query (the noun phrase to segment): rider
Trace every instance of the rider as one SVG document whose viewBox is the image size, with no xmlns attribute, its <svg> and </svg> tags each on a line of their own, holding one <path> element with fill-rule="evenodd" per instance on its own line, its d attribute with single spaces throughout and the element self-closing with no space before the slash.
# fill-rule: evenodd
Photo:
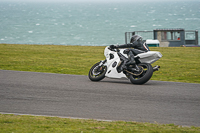
<svg viewBox="0 0 200 133">
<path fill-rule="evenodd" d="M 127 66 L 133 64 L 134 66 L 135 62 L 134 55 L 135 57 L 135 55 L 149 51 L 150 51 L 148 47 L 145 42 L 142 41 L 142 37 L 138 35 L 133 35 L 130 40 L 130 43 L 126 44 L 119 45 L 115 46 L 116 45 L 110 45 L 111 50 L 112 49 L 119 48 L 129 48 L 125 50 L 124 53 L 128 55 L 128 57 L 129 61 L 126 64 Z M 130 49 L 133 48 L 135 49 Z"/>
</svg>

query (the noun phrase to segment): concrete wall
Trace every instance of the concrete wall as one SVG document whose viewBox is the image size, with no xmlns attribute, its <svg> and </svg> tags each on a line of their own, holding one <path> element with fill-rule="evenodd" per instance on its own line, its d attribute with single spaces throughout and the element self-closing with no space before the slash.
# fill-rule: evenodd
<svg viewBox="0 0 200 133">
<path fill-rule="evenodd" d="M 162 47 L 169 47 L 169 41 L 162 41 L 161 36 L 161 31 L 158 31 L 157 34 L 157 40 L 159 40 L 160 44 L 159 46 Z"/>
</svg>

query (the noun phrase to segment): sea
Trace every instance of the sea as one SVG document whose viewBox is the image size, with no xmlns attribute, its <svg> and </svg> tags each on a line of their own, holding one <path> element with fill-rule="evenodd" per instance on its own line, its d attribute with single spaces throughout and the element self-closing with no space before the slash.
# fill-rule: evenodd
<svg viewBox="0 0 200 133">
<path fill-rule="evenodd" d="M 89 2 L 0 2 L 0 43 L 13 44 L 39 44 L 43 45 L 47 44 L 60 45 L 70 45 L 93 46 L 105 46 L 113 44 L 117 45 L 125 43 L 125 32 L 142 31 L 152 31 L 155 29 L 163 29 L 182 28 L 186 30 L 197 30 L 200 32 L 200 0 L 185 0 L 180 1 L 175 0 L 171 1 L 132 1 L 133 2 L 123 1 L 110 2 L 109 1 Z M 199 42 L 200 40 L 200 33 L 199 34 Z"/>
</svg>

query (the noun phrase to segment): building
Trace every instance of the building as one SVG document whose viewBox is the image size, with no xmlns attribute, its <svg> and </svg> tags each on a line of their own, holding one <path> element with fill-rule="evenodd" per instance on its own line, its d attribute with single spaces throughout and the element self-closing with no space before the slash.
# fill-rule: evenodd
<svg viewBox="0 0 200 133">
<path fill-rule="evenodd" d="M 143 38 L 143 40 L 148 40 L 146 41 L 150 43 L 148 44 L 151 48 L 151 46 L 157 47 L 155 46 L 164 47 L 172 47 L 189 46 L 199 46 L 198 43 L 198 32 L 196 29 L 195 31 L 191 30 L 185 30 L 181 28 L 177 28 L 179 29 L 156 29 L 152 31 L 142 31 L 126 32 L 125 35 L 125 42 L 126 44 L 130 42 L 130 38 L 134 35 L 136 34 L 142 36 Z M 157 44 L 158 43 L 160 44 Z"/>
</svg>

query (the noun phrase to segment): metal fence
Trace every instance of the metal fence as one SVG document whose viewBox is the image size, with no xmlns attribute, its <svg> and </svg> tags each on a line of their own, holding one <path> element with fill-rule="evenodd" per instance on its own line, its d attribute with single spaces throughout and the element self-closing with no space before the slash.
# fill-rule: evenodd
<svg viewBox="0 0 200 133">
<path fill-rule="evenodd" d="M 143 40 L 152 39 L 154 39 L 154 36 L 153 31 L 136 31 L 134 32 L 126 32 L 125 35 L 125 42 L 126 44 L 130 42 L 131 37 L 134 35 L 138 35 L 142 36 Z"/>
</svg>

